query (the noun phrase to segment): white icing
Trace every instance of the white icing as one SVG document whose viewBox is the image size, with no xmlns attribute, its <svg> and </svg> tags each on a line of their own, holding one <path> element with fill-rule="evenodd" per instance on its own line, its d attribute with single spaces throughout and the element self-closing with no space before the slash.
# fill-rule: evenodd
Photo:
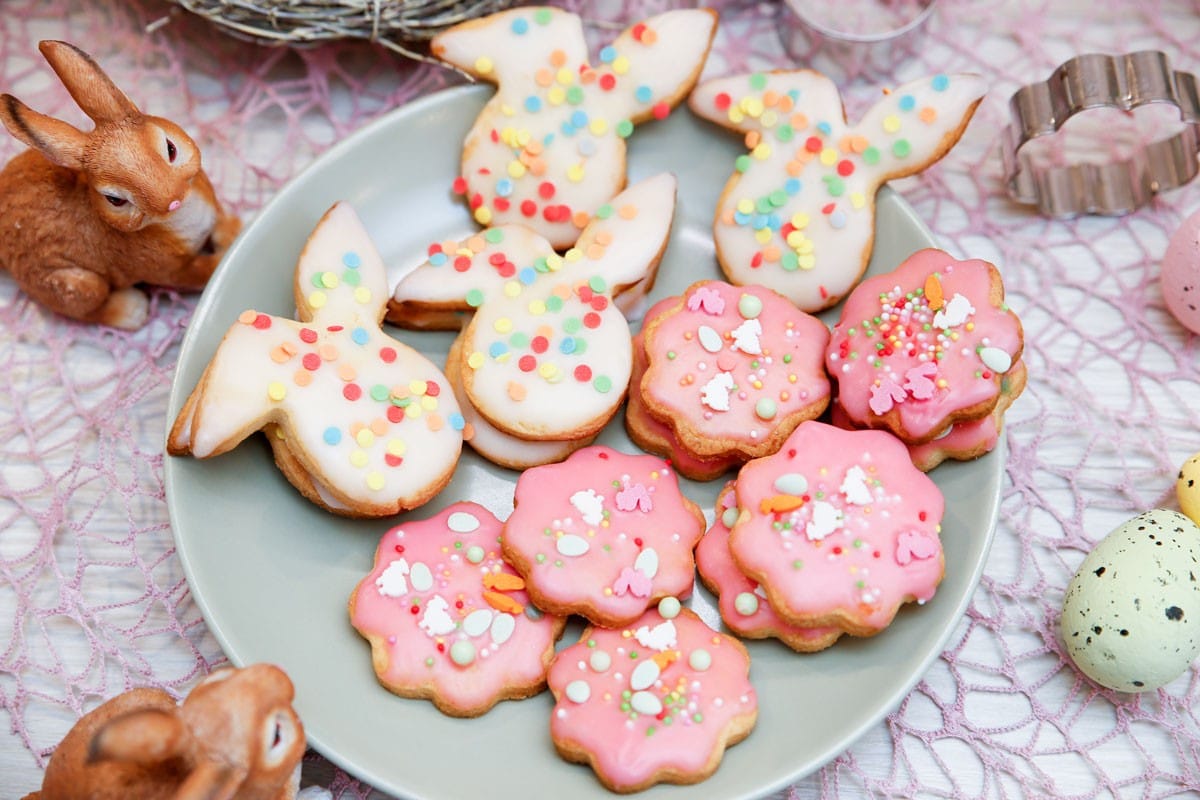
<svg viewBox="0 0 1200 800">
<path fill-rule="evenodd" d="M 934 313 L 933 325 L 944 330 L 964 324 L 975 311 L 969 299 L 964 295 L 956 293 L 945 305 L 941 310 Z"/>
<path fill-rule="evenodd" d="M 840 95 L 832 80 L 812 70 L 766 73 L 763 89 L 753 89 L 748 74 L 708 80 L 696 88 L 688 102 L 695 113 L 736 131 L 761 135 L 761 147 L 750 154 L 745 172 L 733 172 L 714 219 L 714 238 L 721 264 L 732 284 L 763 284 L 789 297 L 801 310 L 812 311 L 830 306 L 851 289 L 867 264 L 874 233 L 874 196 L 884 181 L 918 172 L 939 158 L 987 90 L 983 79 L 970 75 L 951 75 L 943 92 L 932 88 L 941 82 L 930 77 L 906 84 L 885 94 L 856 125 L 846 124 Z M 730 222 L 741 200 L 753 202 L 782 190 L 789 176 L 787 164 L 804 152 L 807 139 L 815 136 L 834 153 L 834 164 L 822 164 L 820 157 L 811 157 L 796 176 L 801 187 L 771 212 L 786 222 L 803 213 L 807 219 L 798 246 L 812 260 L 789 272 L 778 262 L 753 265 L 753 257 L 769 243 L 785 253 L 793 247 L 775 230 L 765 243 L 757 240 L 753 226 Z M 881 155 L 873 166 L 858 154 L 846 153 L 841 146 L 859 135 Z M 762 101 L 768 92 L 777 97 L 795 93 L 795 115 L 767 110 Z M 855 165 L 851 176 L 837 173 L 836 162 L 846 159 Z M 892 146 L 902 138 L 911 148 L 905 157 L 895 156 Z M 843 192 L 832 196 L 825 178 L 838 177 Z M 924 107 L 936 109 L 936 118 L 926 123 L 919 117 Z M 726 95 L 733 100 L 728 109 L 717 108 L 717 95 Z M 902 122 L 898 130 L 884 128 L 889 116 Z M 914 98 L 912 110 L 900 110 L 904 97 Z M 785 124 L 794 132 L 789 139 L 781 135 Z"/>
<path fill-rule="evenodd" d="M 866 482 L 866 474 L 860 466 L 855 465 L 850 467 L 847 471 L 839 490 L 844 494 L 848 503 L 856 505 L 869 505 L 873 499 L 870 489 Z"/>
<path fill-rule="evenodd" d="M 604 497 L 593 489 L 589 489 L 576 491 L 570 496 L 569 501 L 587 525 L 600 525 L 604 518 Z"/>
<path fill-rule="evenodd" d="M 445 598 L 440 595 L 435 595 L 427 601 L 419 622 L 419 627 L 431 637 L 447 635 L 456 629 L 456 624 L 448 613 L 449 605 Z"/>
<path fill-rule="evenodd" d="M 376 580 L 376 585 L 380 594 L 389 597 L 400 597 L 408 594 L 408 585 L 406 579 L 409 573 L 409 565 L 403 557 L 390 563 L 384 571 Z"/>
<path fill-rule="evenodd" d="M 820 540 L 841 529 L 845 523 L 843 512 L 835 506 L 823 500 L 812 501 L 812 519 L 806 524 L 805 531 L 807 537 L 811 540 Z"/>
<path fill-rule="evenodd" d="M 732 348 L 751 355 L 761 355 L 762 351 L 759 338 L 763 332 L 761 322 L 757 319 L 747 319 L 732 331 L 733 343 Z"/>
<path fill-rule="evenodd" d="M 651 628 L 644 626 L 639 627 L 635 632 L 635 639 L 643 646 L 661 652 L 675 647 L 677 631 L 675 625 L 670 619 Z"/>
<path fill-rule="evenodd" d="M 730 407 L 730 395 L 734 386 L 734 381 L 731 372 L 720 372 L 707 381 L 701 390 L 701 402 L 709 408 L 715 411 L 728 411 Z"/>
</svg>

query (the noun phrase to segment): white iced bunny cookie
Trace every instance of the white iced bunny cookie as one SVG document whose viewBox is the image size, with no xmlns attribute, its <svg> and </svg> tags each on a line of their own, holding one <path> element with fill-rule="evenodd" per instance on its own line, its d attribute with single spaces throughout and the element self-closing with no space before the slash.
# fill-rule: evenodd
<svg viewBox="0 0 1200 800">
<path fill-rule="evenodd" d="M 637 183 L 600 207 L 572 248 L 560 257 L 545 240 L 512 225 L 487 230 L 448 249 L 440 248 L 398 284 L 392 298 L 392 311 L 432 304 L 447 307 L 461 297 L 474 312 L 445 367 L 461 385 L 460 399 L 479 413 L 491 428 L 487 441 L 497 432 L 523 440 L 557 443 L 542 450 L 563 457 L 599 431 L 613 415 L 625 396 L 633 364 L 629 325 L 612 299 L 614 290 L 650 282 L 669 236 L 674 207 L 676 179 L 666 172 Z M 485 457 L 506 463 L 482 438 L 477 447 Z"/>
<path fill-rule="evenodd" d="M 672 10 L 635 24 L 599 52 L 598 65 L 591 66 L 579 16 L 551 7 L 530 7 L 509 10 L 458 25 L 432 39 L 431 51 L 435 56 L 497 86 L 497 94 L 488 102 L 466 137 L 456 191 L 464 195 L 477 223 L 487 226 L 518 222 L 533 228 L 559 249 L 570 246 L 596 210 L 620 191 L 626 181 L 625 140 L 640 121 L 663 117 L 690 92 L 703 67 L 716 27 L 716 13 L 707 9 Z"/>
<path fill-rule="evenodd" d="M 937 162 L 958 140 L 987 89 L 984 80 L 972 74 L 938 75 L 909 83 L 887 93 L 853 126 L 846 122 L 840 94 L 830 78 L 815 72 L 803 70 L 733 76 L 705 82 L 690 96 L 689 105 L 696 114 L 744 134 L 748 152 L 740 156 L 719 200 L 714 222 L 714 237 L 719 261 L 729 281 L 737 285 L 762 284 L 790 298 L 800 308 L 811 313 L 834 305 L 857 283 L 869 263 L 874 239 L 874 203 L 876 191 L 887 181 L 914 174 Z"/>
<path fill-rule="evenodd" d="M 388 300 L 384 266 L 362 223 L 348 203 L 337 203 L 321 218 L 301 253 L 295 273 L 294 291 L 298 321 L 248 310 L 232 325 L 172 427 L 168 440 L 169 453 L 207 458 L 229 451 L 256 430 L 268 428 L 281 470 L 309 499 L 338 514 L 367 517 L 391 515 L 424 503 L 449 480 L 461 451 L 464 420 L 443 372 L 416 351 L 384 334 L 379 326 Z"/>
</svg>

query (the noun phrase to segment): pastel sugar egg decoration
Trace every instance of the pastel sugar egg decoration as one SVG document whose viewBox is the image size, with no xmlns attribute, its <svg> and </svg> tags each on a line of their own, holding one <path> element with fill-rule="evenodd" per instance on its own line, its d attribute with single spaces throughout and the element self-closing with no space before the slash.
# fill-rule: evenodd
<svg viewBox="0 0 1200 800">
<path fill-rule="evenodd" d="M 1068 653 L 1080 671 L 1099 685 L 1120 691 L 1138 692 L 1156 689 L 1179 677 L 1200 653 L 1200 571 L 1195 565 L 1200 556 L 1200 527 L 1183 514 L 1172 510 L 1156 509 L 1142 514 L 1112 530 L 1085 558 L 1067 588 L 1060 622 L 1061 634 Z"/>
<path fill-rule="evenodd" d="M 1187 218 L 1172 236 L 1163 257 L 1161 267 L 1161 288 L 1167 308 L 1183 326 L 1196 333 L 1200 333 L 1200 210 Z"/>
<path fill-rule="evenodd" d="M 1176 485 L 1177 498 L 1182 512 L 1194 522 L 1200 526 L 1200 453 L 1196 453 L 1181 466 Z"/>
</svg>

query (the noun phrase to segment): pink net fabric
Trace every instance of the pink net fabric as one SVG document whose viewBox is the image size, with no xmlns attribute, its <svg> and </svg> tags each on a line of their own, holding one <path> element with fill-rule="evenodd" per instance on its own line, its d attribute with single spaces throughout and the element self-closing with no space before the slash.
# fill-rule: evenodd
<svg viewBox="0 0 1200 800">
<path fill-rule="evenodd" d="M 935 72 L 976 71 L 993 86 L 962 142 L 937 168 L 897 186 L 951 253 L 996 261 L 1025 327 L 1030 386 L 1008 415 L 1009 456 L 999 529 L 982 584 L 946 651 L 899 709 L 840 757 L 780 796 L 1084 797 L 1170 797 L 1200 790 L 1199 672 L 1194 669 L 1162 690 L 1134 697 L 1097 689 L 1071 668 L 1055 635 L 1064 587 L 1088 548 L 1117 524 L 1150 506 L 1172 505 L 1175 470 L 1200 444 L 1200 342 L 1168 316 L 1158 285 L 1158 261 L 1172 231 L 1200 202 L 1200 184 L 1174 192 L 1128 218 L 1048 221 L 1005 200 L 998 147 L 1010 93 L 1076 53 L 1164 49 L 1179 69 L 1200 70 L 1200 22 L 1193 4 L 1162 0 L 1073 2 L 942 0 L 925 29 L 899 42 L 867 49 L 811 38 L 781 3 L 718 2 L 724 20 L 707 76 L 800 64 L 827 72 L 842 86 L 852 119 L 872 101 L 878 88 Z M 162 485 L 166 401 L 178 347 L 197 298 L 156 290 L 150 325 L 134 334 L 77 325 L 45 313 L 0 276 L 0 702 L 12 733 L 0 742 L 0 795 L 12 797 L 37 787 L 46 757 L 79 714 L 133 685 L 155 684 L 182 696 L 223 655 L 192 602 L 172 545 Z M 144 107 L 182 123 L 197 140 L 219 194 L 248 221 L 282 184 L 331 144 L 392 107 L 456 81 L 455 75 L 356 41 L 301 50 L 257 47 L 227 36 L 167 3 L 150 0 L 6 0 L 0 18 L 0 86 L 39 109 L 85 124 L 36 51 L 38 38 L 64 38 L 87 48 Z M 1162 121 L 1139 113 L 1080 127 L 1094 157 L 1107 157 Z M 310 755 L 304 775 L 342 797 L 365 797 L 371 789 Z M 624 20 L 670 4 L 601 1 L 572 3 L 591 21 Z M 0 158 L 17 153 L 17 142 L 4 135 Z"/>
</svg>

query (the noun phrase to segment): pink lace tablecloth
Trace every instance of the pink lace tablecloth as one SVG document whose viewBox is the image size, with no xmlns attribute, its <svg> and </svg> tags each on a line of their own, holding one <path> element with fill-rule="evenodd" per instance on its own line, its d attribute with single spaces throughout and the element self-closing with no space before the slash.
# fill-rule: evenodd
<svg viewBox="0 0 1200 800">
<path fill-rule="evenodd" d="M 934 72 L 976 71 L 992 88 L 959 146 L 938 167 L 896 185 L 948 251 L 997 262 L 1025 327 L 1030 386 L 1007 416 L 1008 464 L 998 532 L 982 583 L 945 652 L 902 705 L 844 754 L 782 795 L 800 797 L 1171 797 L 1200 791 L 1200 673 L 1195 668 L 1161 690 L 1133 697 L 1098 689 L 1073 670 L 1057 638 L 1057 617 L 1067 581 L 1092 544 L 1123 520 L 1149 507 L 1174 504 L 1173 483 L 1178 464 L 1200 448 L 1200 343 L 1167 314 L 1158 284 L 1158 263 L 1171 233 L 1200 203 L 1200 183 L 1176 190 L 1128 218 L 1048 221 L 1008 202 L 1003 195 L 999 146 L 1009 94 L 1077 53 L 1163 49 L 1181 69 L 1200 70 L 1200 22 L 1194 2 L 941 0 L 925 31 L 892 46 L 867 50 L 811 39 L 781 3 L 719 2 L 723 23 L 706 76 L 799 64 L 826 71 L 843 87 L 852 119 L 885 86 Z M 47 756 L 79 714 L 133 685 L 155 684 L 181 695 L 224 656 L 193 603 L 172 545 L 162 481 L 166 401 L 178 349 L 197 297 L 154 291 L 151 323 L 135 334 L 71 324 L 35 306 L 3 275 L 0 287 L 0 700 L 9 733 L 0 739 L 0 797 L 15 797 L 36 787 Z M 203 146 L 208 171 L 223 197 L 248 220 L 288 180 L 331 144 L 388 109 L 455 81 L 454 75 L 362 42 L 346 42 L 302 50 L 261 48 L 220 34 L 208 23 L 156 0 L 5 0 L 0 9 L 0 86 L 38 108 L 83 125 L 82 117 L 37 55 L 36 40 L 63 37 L 87 48 L 144 108 L 182 123 Z M 371 790 L 310 754 L 304 780 L 330 786 L 336 796 L 365 797 Z M 596 1 L 573 4 L 591 21 L 620 20 L 666 5 Z M 0 158 L 18 152 L 15 140 L 1 136 Z M 1121 135 L 1112 135 L 1101 148 L 1121 148 Z"/>
</svg>

